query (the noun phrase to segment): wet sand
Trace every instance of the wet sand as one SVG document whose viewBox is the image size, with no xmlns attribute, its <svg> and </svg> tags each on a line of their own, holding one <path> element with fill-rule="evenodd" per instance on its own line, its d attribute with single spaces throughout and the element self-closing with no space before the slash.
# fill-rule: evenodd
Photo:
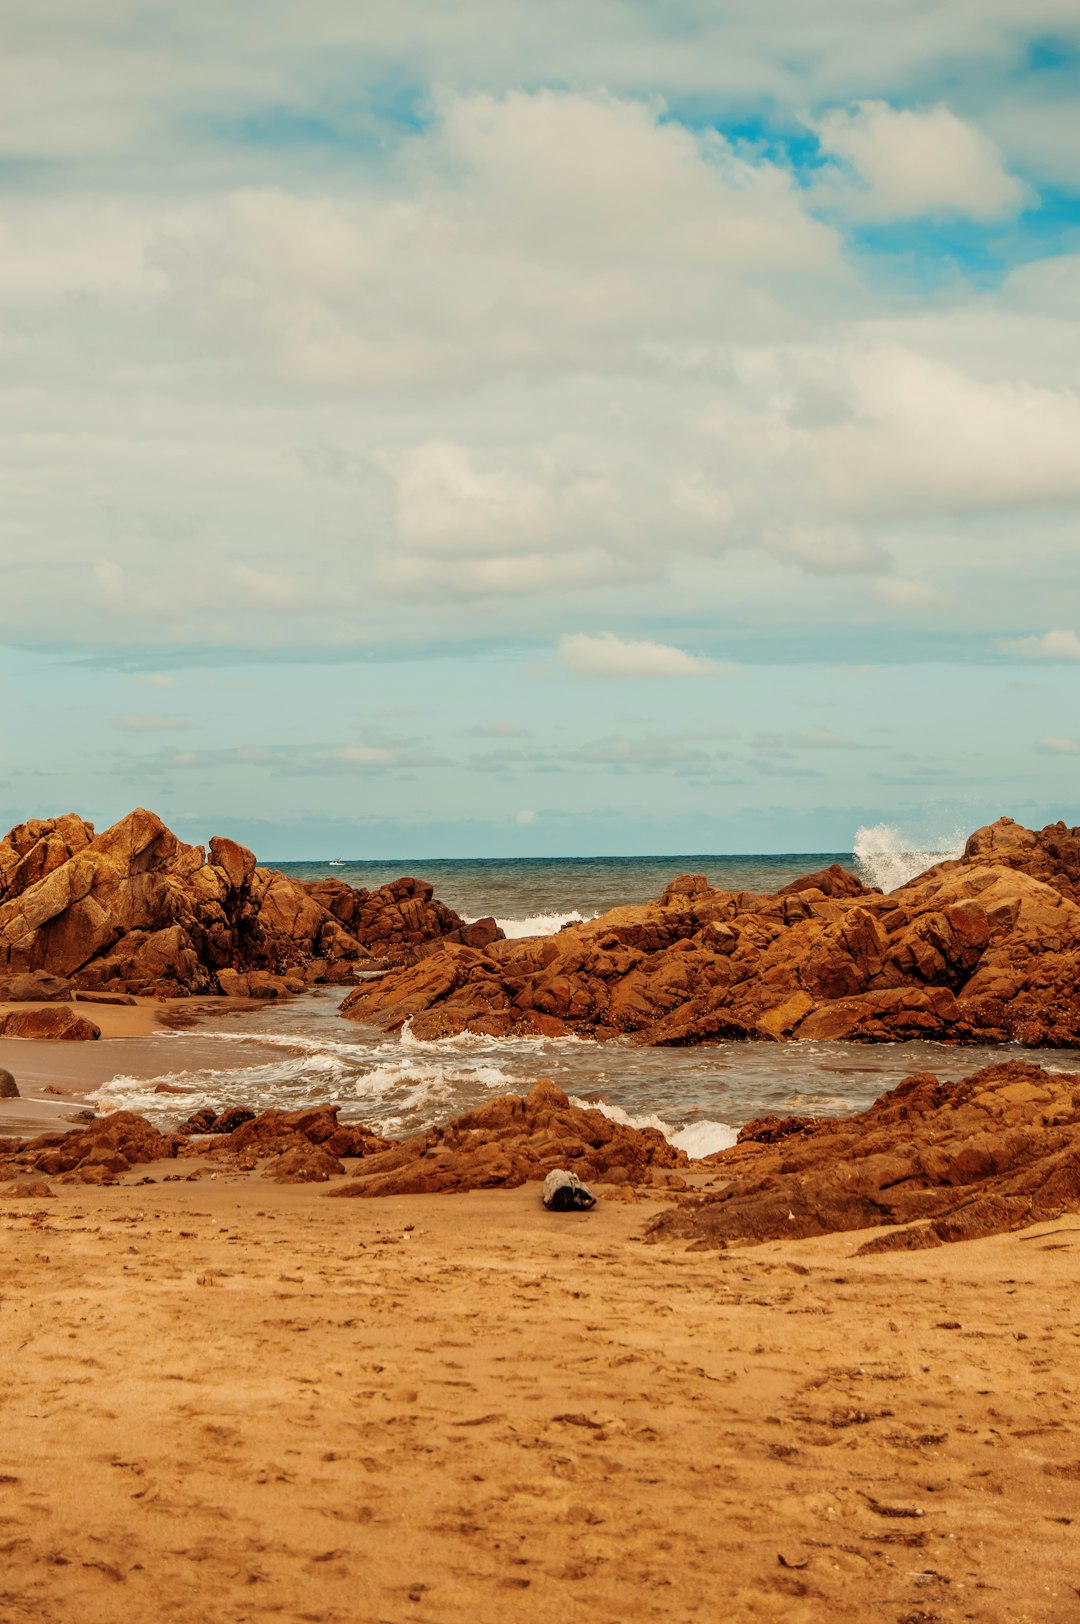
<svg viewBox="0 0 1080 1624">
<path fill-rule="evenodd" d="M 116 1076 L 154 1077 L 183 1064 L 243 1065 L 247 1058 L 241 1049 L 224 1057 L 216 1046 L 203 1051 L 198 1042 L 198 1027 L 210 1017 L 227 1015 L 230 1019 L 264 1011 L 265 1003 L 221 997 L 202 997 L 169 1002 L 140 997 L 134 1005 L 112 1005 L 78 1001 L 70 1006 L 100 1027 L 101 1039 L 90 1041 L 60 1041 L 0 1038 L 0 1066 L 15 1076 L 21 1097 L 0 1100 L 0 1137 L 61 1131 L 72 1125 L 71 1114 L 86 1107 L 86 1096 Z M 0 1017 L 12 1011 L 50 1007 L 39 1002 L 0 1002 Z M 188 1037 L 182 1054 L 176 1046 L 176 1033 Z"/>
<path fill-rule="evenodd" d="M 56 1199 L 0 1199 L 0 1312 L 8 1374 L 0 1390 L 0 1617 L 12 1624 L 232 1624 L 265 1618 L 351 1624 L 747 1620 L 1027 1624 L 1080 1618 L 1079 1219 L 928 1253 L 856 1259 L 861 1234 L 712 1254 L 643 1244 L 639 1236 L 656 1203 L 602 1204 L 590 1215 L 545 1215 L 535 1189 L 363 1202 L 328 1199 L 322 1189 L 207 1176 L 199 1182 L 160 1183 L 171 1162 L 113 1189 L 55 1185 Z"/>
</svg>

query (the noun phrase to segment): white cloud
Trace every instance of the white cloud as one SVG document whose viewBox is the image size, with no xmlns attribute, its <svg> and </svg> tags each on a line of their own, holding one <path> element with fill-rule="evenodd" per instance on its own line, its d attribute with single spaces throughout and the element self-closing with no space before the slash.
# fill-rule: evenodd
<svg viewBox="0 0 1080 1624">
<path fill-rule="evenodd" d="M 1080 638 L 1073 629 L 1057 628 L 1040 635 L 1002 641 L 999 646 L 1005 651 L 1026 658 L 1060 661 L 1080 661 Z"/>
<path fill-rule="evenodd" d="M 594 677 L 617 678 L 657 677 L 668 678 L 704 677 L 733 674 L 736 668 L 730 665 L 687 653 L 671 645 L 650 641 L 624 641 L 609 632 L 598 636 L 575 634 L 564 636 L 558 644 L 558 657 L 576 674 Z"/>
<path fill-rule="evenodd" d="M 521 809 L 516 814 L 514 820 L 517 825 L 522 827 L 530 825 L 537 821 L 537 815 L 535 811 L 528 809 Z"/>
<path fill-rule="evenodd" d="M 1080 754 L 1080 741 L 1072 738 L 1049 735 L 1039 738 L 1036 748 L 1043 753 L 1065 755 L 1073 755 Z"/>
<path fill-rule="evenodd" d="M 823 151 L 850 164 L 862 186 L 840 194 L 843 202 L 879 219 L 901 220 L 927 216 L 955 215 L 990 221 L 1017 212 L 1026 196 L 1024 185 L 1005 171 L 998 148 L 986 134 L 942 105 L 919 109 L 895 108 L 882 101 L 861 101 L 851 111 L 835 107 L 813 124 Z"/>
<path fill-rule="evenodd" d="M 842 529 L 810 529 L 795 527 L 774 532 L 764 539 L 765 550 L 780 560 L 798 565 L 813 574 L 832 575 L 848 573 L 876 573 L 890 568 L 892 560 L 885 549 L 875 540 Z"/>
<path fill-rule="evenodd" d="M 876 593 L 880 600 L 898 610 L 942 609 L 950 606 L 950 600 L 928 583 L 913 579 L 887 578 L 876 583 Z"/>
</svg>

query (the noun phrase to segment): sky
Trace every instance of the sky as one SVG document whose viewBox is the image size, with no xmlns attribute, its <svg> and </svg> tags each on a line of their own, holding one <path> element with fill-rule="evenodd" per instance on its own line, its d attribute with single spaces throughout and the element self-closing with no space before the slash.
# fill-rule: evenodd
<svg viewBox="0 0 1080 1624">
<path fill-rule="evenodd" d="M 998 816 L 1080 824 L 1080 9 L 1061 0 L 402 0 L 262 0 L 258 6 L 45 0 L 8 15 L 0 74 L 0 824 L 76 810 L 102 827 L 141 803 L 190 841 L 228 833 L 269 859 L 849 850 L 858 825 L 887 821 L 916 842 L 943 841 Z"/>
</svg>

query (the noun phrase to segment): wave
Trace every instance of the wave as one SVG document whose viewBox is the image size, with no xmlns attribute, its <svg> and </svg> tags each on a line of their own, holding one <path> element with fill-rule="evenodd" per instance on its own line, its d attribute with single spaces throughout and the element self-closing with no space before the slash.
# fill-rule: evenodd
<svg viewBox="0 0 1080 1624">
<path fill-rule="evenodd" d="M 896 826 L 885 823 L 860 827 L 855 835 L 854 848 L 857 869 L 865 882 L 888 892 L 897 889 L 927 869 L 946 859 L 955 859 L 963 855 L 964 833 L 958 829 L 929 848 L 906 838 Z"/>
<path fill-rule="evenodd" d="M 571 1095 L 570 1102 L 574 1106 L 596 1110 L 613 1122 L 635 1129 L 650 1128 L 656 1129 L 676 1148 L 684 1151 L 692 1161 L 734 1146 L 737 1140 L 737 1131 L 726 1123 L 707 1120 L 692 1123 L 678 1129 L 654 1113 L 636 1116 L 607 1101 L 592 1101 Z"/>
<path fill-rule="evenodd" d="M 557 911 L 545 912 L 519 918 L 497 918 L 496 922 L 509 940 L 556 934 L 566 924 L 587 922 L 600 916 L 596 913 L 584 914 L 576 909 L 562 912 Z M 476 921 L 467 916 L 463 916 L 468 924 Z"/>
</svg>

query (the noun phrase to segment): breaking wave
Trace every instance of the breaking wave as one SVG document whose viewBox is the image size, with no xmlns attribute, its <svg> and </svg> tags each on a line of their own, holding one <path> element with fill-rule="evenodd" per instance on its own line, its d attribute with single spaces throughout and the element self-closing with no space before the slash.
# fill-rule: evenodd
<svg viewBox="0 0 1080 1624">
<path fill-rule="evenodd" d="M 963 851 L 964 835 L 959 829 L 929 848 L 907 839 L 897 827 L 886 823 L 860 827 L 855 835 L 854 850 L 857 870 L 865 882 L 886 892 L 893 891 L 940 861 L 961 857 Z"/>
<path fill-rule="evenodd" d="M 636 1116 L 609 1102 L 584 1099 L 576 1096 L 570 1096 L 572 1105 L 596 1110 L 613 1122 L 635 1129 L 652 1128 L 657 1130 L 676 1148 L 685 1151 L 692 1161 L 734 1146 L 737 1140 L 737 1131 L 726 1123 L 708 1120 L 693 1122 L 678 1130 L 673 1125 L 654 1113 Z"/>
<path fill-rule="evenodd" d="M 584 914 L 576 910 L 544 912 L 520 918 L 497 918 L 496 922 L 509 940 L 556 934 L 566 924 L 586 922 L 599 916 L 595 913 Z M 470 923 L 475 921 L 466 919 Z"/>
</svg>

